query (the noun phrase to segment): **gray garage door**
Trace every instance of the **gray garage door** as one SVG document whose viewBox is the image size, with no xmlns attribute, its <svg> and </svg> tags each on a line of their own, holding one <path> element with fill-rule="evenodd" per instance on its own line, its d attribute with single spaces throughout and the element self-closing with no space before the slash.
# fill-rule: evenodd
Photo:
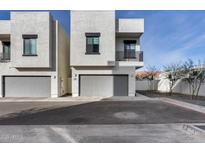
<svg viewBox="0 0 205 154">
<path fill-rule="evenodd" d="M 80 78 L 80 96 L 127 96 L 128 94 L 128 76 L 126 75 L 118 75 L 114 76 L 110 75 L 98 76 L 100 75 L 81 75 Z"/>
<path fill-rule="evenodd" d="M 8 76 L 10 77 L 4 77 L 4 96 L 7 97 L 50 97 L 51 91 L 51 78 L 49 77 L 36 77 L 20 76 L 16 77 L 12 76 L 13 77 Z"/>
</svg>

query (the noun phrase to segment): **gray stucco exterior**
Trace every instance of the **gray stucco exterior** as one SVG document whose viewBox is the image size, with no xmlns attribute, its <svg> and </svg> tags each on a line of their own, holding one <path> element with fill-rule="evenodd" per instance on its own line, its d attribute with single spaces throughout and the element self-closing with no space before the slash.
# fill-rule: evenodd
<svg viewBox="0 0 205 154">
<path fill-rule="evenodd" d="M 11 12 L 11 51 L 15 51 L 16 52 L 11 52 L 12 61 L 11 62 L 13 67 L 18 68 L 50 68 L 52 63 L 51 59 L 52 53 L 52 31 L 53 27 L 52 26 L 52 19 L 49 13 L 50 12 Z M 34 34 L 38 36 L 37 43 L 37 56 L 35 57 L 30 57 L 22 56 L 23 54 L 23 42 L 22 35 L 26 35 L 27 34 L 29 35 Z"/>
<path fill-rule="evenodd" d="M 101 91 L 101 96 L 112 96 L 120 94 L 122 95 L 135 96 L 135 68 L 139 68 L 143 66 L 143 61 L 139 61 L 136 57 L 133 59 L 124 59 L 124 40 L 133 40 L 137 42 L 135 46 L 136 52 L 140 51 L 140 37 L 144 31 L 144 19 L 130 19 L 116 20 L 115 15 L 115 11 L 71 11 L 71 46 L 70 51 L 71 57 L 70 57 L 72 73 L 72 96 L 89 95 L 91 94 L 99 96 L 100 95 L 99 91 Z M 100 33 L 99 42 L 99 54 L 86 54 L 86 33 Z M 121 82 L 123 82 L 121 87 L 110 86 Z M 117 56 L 122 53 L 123 58 L 117 60 Z M 115 81 L 111 76 L 118 76 Z M 114 93 L 114 89 L 119 89 L 117 88 L 122 88 L 119 90 Z"/>
<path fill-rule="evenodd" d="M 115 61 L 115 12 L 113 11 L 71 11 L 71 52 L 71 66 L 108 66 L 108 62 L 111 61 Z M 87 32 L 98 32 L 101 34 L 100 41 L 100 55 L 87 55 L 85 54 L 86 50 L 86 44 L 85 33 Z"/>
<path fill-rule="evenodd" d="M 24 90 L 20 88 L 21 84 L 20 84 L 9 84 L 13 82 L 6 81 L 5 76 L 14 77 L 18 76 L 20 81 L 25 78 L 26 81 L 32 78 L 36 82 L 38 81 L 39 84 L 45 80 L 44 93 L 42 91 L 42 95 L 38 95 L 37 88 L 33 88 L 29 94 L 25 94 L 25 97 L 38 97 L 42 96 L 47 97 L 58 97 L 70 93 L 68 90 L 68 83 L 69 59 L 69 39 L 65 32 L 61 26 L 57 21 L 53 19 L 49 12 L 11 12 L 11 20 L 5 21 L 0 21 L 0 36 L 0 48 L 2 49 L 2 44 L 5 40 L 11 42 L 10 53 L 11 51 L 11 56 L 10 60 L 6 61 L 1 59 L 0 64 L 0 98 L 6 92 L 5 97 L 8 94 L 12 94 L 11 91 L 5 91 L 13 88 L 14 89 L 19 87 L 19 90 Z M 23 40 L 22 35 L 37 35 L 37 56 L 23 56 Z M 30 83 L 24 86 L 28 87 L 34 87 L 34 86 L 31 79 Z M 19 94 L 13 95 L 13 97 L 22 97 L 21 92 L 23 91 L 19 91 Z M 2 51 L 0 49 L 0 54 L 2 57 Z"/>
<path fill-rule="evenodd" d="M 72 96 L 96 96 L 109 96 L 122 95 L 135 96 L 135 69 L 143 66 L 143 63 L 140 46 L 140 37 L 144 31 L 144 19 L 122 19 L 116 20 L 115 15 L 115 11 L 70 11 L 70 37 L 69 39 L 64 30 L 58 22 L 53 19 L 49 12 L 11 12 L 11 20 L 5 21 L 0 21 L 0 97 L 7 96 L 22 97 L 24 89 L 31 89 L 24 97 L 38 97 L 42 96 L 49 97 L 57 97 L 62 96 L 68 93 L 72 93 Z M 33 35 L 37 36 L 37 52 L 35 56 L 25 56 L 23 52 L 24 48 L 23 35 Z M 99 52 L 96 54 L 87 54 L 87 43 L 86 34 L 91 33 L 99 34 Z M 125 41 L 135 42 L 133 48 L 135 48 L 132 54 L 133 57 L 125 57 Z M 3 52 L 3 44 L 5 47 L 5 42 L 10 42 L 11 54 L 10 60 L 1 59 Z M 41 96 L 37 90 L 38 88 L 44 89 Z M 23 82 L 24 78 L 26 82 L 23 89 Z M 19 89 L 19 93 L 15 92 L 15 89 Z M 31 84 L 38 83 L 35 86 Z M 29 87 L 35 87 L 33 89 Z"/>
</svg>

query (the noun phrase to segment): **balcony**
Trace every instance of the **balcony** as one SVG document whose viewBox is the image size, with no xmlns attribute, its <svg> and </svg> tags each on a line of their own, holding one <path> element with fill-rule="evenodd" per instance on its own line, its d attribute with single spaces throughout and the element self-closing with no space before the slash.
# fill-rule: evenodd
<svg viewBox="0 0 205 154">
<path fill-rule="evenodd" d="M 126 67 L 135 66 L 136 68 L 140 68 L 144 66 L 143 59 L 143 51 L 135 51 L 129 52 L 121 51 L 117 51 L 116 54 L 116 61 L 119 66 L 124 66 L 124 67 L 128 66 Z"/>
<path fill-rule="evenodd" d="M 141 36 L 144 32 L 144 19 L 118 19 L 116 22 L 116 35 L 119 37 L 137 37 Z"/>
<path fill-rule="evenodd" d="M 10 55 L 4 54 L 5 53 L 0 53 L 0 63 L 5 63 L 10 62 Z"/>
<path fill-rule="evenodd" d="M 116 54 L 116 61 L 132 61 L 143 62 L 143 51 L 117 51 Z"/>
</svg>

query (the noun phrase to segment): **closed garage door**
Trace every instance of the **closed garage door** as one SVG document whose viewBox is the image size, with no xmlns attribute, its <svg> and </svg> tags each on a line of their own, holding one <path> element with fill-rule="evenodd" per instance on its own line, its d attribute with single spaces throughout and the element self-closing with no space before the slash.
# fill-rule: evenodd
<svg viewBox="0 0 205 154">
<path fill-rule="evenodd" d="M 114 76 L 114 96 L 128 96 L 128 76 L 124 76 L 126 75 L 122 76 Z"/>
<path fill-rule="evenodd" d="M 9 76 L 5 77 L 4 78 L 4 85 L 3 83 L 4 89 L 4 96 L 7 97 L 50 97 L 51 91 L 51 78 L 49 77 L 39 77 L 21 76 Z"/>
<path fill-rule="evenodd" d="M 116 76 L 110 75 L 80 75 L 80 96 L 128 96 L 128 76 L 126 75 L 114 75 Z"/>
</svg>

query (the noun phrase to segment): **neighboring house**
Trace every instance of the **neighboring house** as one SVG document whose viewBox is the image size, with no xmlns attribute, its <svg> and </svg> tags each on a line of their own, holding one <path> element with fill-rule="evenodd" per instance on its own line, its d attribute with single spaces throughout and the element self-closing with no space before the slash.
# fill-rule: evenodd
<svg viewBox="0 0 205 154">
<path fill-rule="evenodd" d="M 143 66 L 143 53 L 140 49 L 140 38 L 144 31 L 144 19 L 116 19 L 115 15 L 115 11 L 71 11 L 71 26 L 70 55 L 70 63 L 72 71 L 72 96 L 135 96 L 135 70 Z"/>
<path fill-rule="evenodd" d="M 68 93 L 69 57 L 69 41 L 67 36 L 64 31 L 59 24 L 58 21 L 54 21 L 52 17 L 49 12 L 11 12 L 10 16 L 10 20 L 1 20 L 0 23 L 0 97 L 56 97 L 61 96 Z"/>
<path fill-rule="evenodd" d="M 151 72 L 147 71 L 138 71 L 139 72 L 136 72 L 135 76 L 137 81 L 138 80 L 143 80 L 148 78 L 152 76 L 153 76 L 153 80 L 158 80 L 160 75 L 164 72 L 158 71 Z"/>
</svg>

